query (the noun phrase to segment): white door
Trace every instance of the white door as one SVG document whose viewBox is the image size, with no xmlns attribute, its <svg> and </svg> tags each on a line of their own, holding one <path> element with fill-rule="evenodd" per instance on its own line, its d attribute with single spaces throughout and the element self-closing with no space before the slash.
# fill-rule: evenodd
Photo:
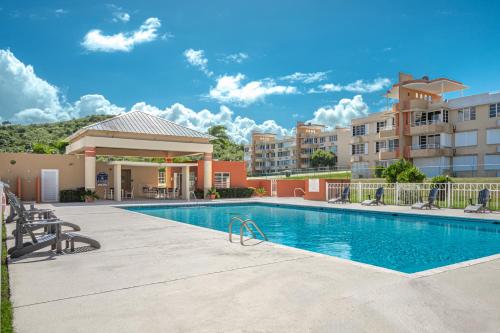
<svg viewBox="0 0 500 333">
<path fill-rule="evenodd" d="M 41 169 L 41 202 L 59 202 L 59 169 Z"/>
</svg>

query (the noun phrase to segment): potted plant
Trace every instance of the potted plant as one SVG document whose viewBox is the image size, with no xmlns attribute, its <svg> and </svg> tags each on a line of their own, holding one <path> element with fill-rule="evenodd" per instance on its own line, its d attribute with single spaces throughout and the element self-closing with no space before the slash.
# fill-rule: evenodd
<svg viewBox="0 0 500 333">
<path fill-rule="evenodd" d="M 264 187 L 260 187 L 255 189 L 255 192 L 258 197 L 262 197 L 266 195 L 267 192 L 266 191 Z"/>
<path fill-rule="evenodd" d="M 216 187 L 213 187 L 207 191 L 207 195 L 209 198 L 209 199 L 213 200 L 220 197 L 220 196 L 216 189 L 214 188 Z"/>
<path fill-rule="evenodd" d="M 96 193 L 95 191 L 88 189 L 84 191 L 83 197 L 84 201 L 88 203 L 90 202 L 94 202 L 94 200 L 99 198 Z"/>
</svg>

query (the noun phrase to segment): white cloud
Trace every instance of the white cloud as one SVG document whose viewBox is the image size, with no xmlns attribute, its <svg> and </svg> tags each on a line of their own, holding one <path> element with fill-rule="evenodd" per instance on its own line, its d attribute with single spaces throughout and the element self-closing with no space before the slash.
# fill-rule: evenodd
<svg viewBox="0 0 500 333">
<path fill-rule="evenodd" d="M 280 136 L 290 135 L 292 131 L 278 125 L 274 120 L 268 120 L 258 124 L 252 119 L 246 117 L 238 116 L 234 117 L 234 113 L 227 107 L 222 105 L 217 113 L 213 113 L 206 109 L 197 112 L 188 108 L 182 104 L 176 103 L 171 106 L 164 109 L 160 109 L 142 102 L 134 105 L 130 110 L 141 110 L 174 122 L 181 125 L 200 131 L 206 132 L 210 126 L 219 125 L 224 125 L 227 129 L 229 136 L 239 143 L 246 143 L 250 142 L 251 134 L 253 130 L 274 133 Z"/>
<path fill-rule="evenodd" d="M 248 54 L 241 52 L 236 53 L 227 55 L 218 60 L 227 63 L 241 63 L 247 59 L 249 58 Z"/>
<path fill-rule="evenodd" d="M 213 72 L 209 71 L 208 68 L 208 60 L 205 56 L 203 50 L 200 50 L 188 49 L 184 51 L 184 55 L 187 61 L 190 65 L 195 67 L 202 71 L 203 72 L 209 77 L 213 75 Z"/>
<path fill-rule="evenodd" d="M 308 90 L 308 93 L 315 93 L 338 92 L 345 91 L 357 93 L 370 93 L 382 90 L 389 86 L 391 83 L 390 79 L 386 78 L 377 78 L 371 82 L 366 82 L 363 80 L 358 80 L 354 82 L 348 84 L 344 86 L 337 84 L 332 83 L 328 83 L 320 85 L 316 88 L 312 88 Z"/>
<path fill-rule="evenodd" d="M 369 93 L 382 90 L 390 85 L 391 81 L 387 78 L 377 78 L 371 82 L 365 82 L 362 80 L 358 80 L 345 86 L 344 90 L 351 92 L 362 93 Z"/>
<path fill-rule="evenodd" d="M 70 11 L 60 8 L 55 10 L 54 9 L 54 14 L 57 16 L 61 16 L 66 14 Z"/>
<path fill-rule="evenodd" d="M 327 77 L 328 72 L 319 72 L 307 73 L 295 72 L 295 73 L 285 76 L 284 76 L 279 79 L 294 82 L 302 82 L 308 84 L 317 82 L 324 81 Z"/>
<path fill-rule="evenodd" d="M 113 12 L 113 21 L 116 22 L 123 22 L 125 23 L 129 21 L 130 20 L 130 16 L 128 13 L 120 11 L 116 11 L 118 12 Z"/>
<path fill-rule="evenodd" d="M 115 52 L 119 51 L 124 52 L 130 52 L 136 45 L 153 41 L 158 38 L 158 30 L 161 26 L 161 22 L 158 18 L 152 17 L 146 20 L 137 30 L 130 32 L 122 32 L 112 35 L 104 35 L 101 30 L 95 29 L 88 32 L 85 36 L 81 44 L 87 50 L 95 52 Z"/>
<path fill-rule="evenodd" d="M 334 129 L 335 126 L 349 126 L 352 119 L 367 116 L 369 108 L 367 104 L 363 101 L 362 95 L 356 95 L 351 99 L 345 98 L 340 100 L 337 104 L 333 106 L 321 107 L 315 111 L 313 119 L 309 120 L 308 122 L 323 124 Z"/>
<path fill-rule="evenodd" d="M 267 79 L 249 82 L 243 85 L 242 82 L 245 78 L 245 75 L 239 73 L 235 76 L 225 75 L 217 78 L 217 83 L 215 87 L 210 89 L 209 97 L 223 103 L 231 103 L 244 106 L 260 101 L 264 100 L 266 96 L 273 95 L 296 94 L 297 90 L 296 87 L 290 86 L 277 85 L 272 79 Z"/>
<path fill-rule="evenodd" d="M 64 102 L 65 98 L 60 93 L 58 88 L 37 76 L 32 66 L 23 64 L 10 50 L 0 50 L 0 110 L 4 119 L 22 123 L 39 122 L 50 122 L 64 120 L 94 114 L 115 114 L 125 110 L 112 104 L 100 95 L 86 95 L 81 97 L 78 101 L 73 104 Z"/>
</svg>

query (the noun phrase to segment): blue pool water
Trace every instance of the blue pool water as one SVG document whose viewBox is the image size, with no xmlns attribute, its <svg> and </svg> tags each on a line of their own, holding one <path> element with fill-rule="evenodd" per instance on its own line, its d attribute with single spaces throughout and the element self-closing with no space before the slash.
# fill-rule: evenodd
<svg viewBox="0 0 500 333">
<path fill-rule="evenodd" d="M 224 204 L 201 206 L 143 206 L 127 207 L 128 210 L 199 226 L 227 232 L 231 214 L 238 213 L 243 214 L 256 221 L 271 242 L 387 268 L 407 273 L 412 273 L 500 253 L 500 224 L 481 222 L 464 219 L 456 219 L 410 215 L 382 213 L 373 213 L 335 209 L 327 209 L 282 205 L 252 203 L 250 204 Z M 239 226 L 232 232 L 239 233 Z"/>
</svg>

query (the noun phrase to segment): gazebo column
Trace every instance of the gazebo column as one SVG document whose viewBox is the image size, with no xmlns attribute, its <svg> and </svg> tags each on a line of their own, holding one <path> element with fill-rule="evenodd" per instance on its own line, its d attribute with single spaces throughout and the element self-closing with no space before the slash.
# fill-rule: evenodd
<svg viewBox="0 0 500 333">
<path fill-rule="evenodd" d="M 189 170 L 189 166 L 183 166 L 182 169 L 182 199 L 185 200 L 189 200 L 189 175 L 190 177 Z"/>
<path fill-rule="evenodd" d="M 88 190 L 95 190 L 96 184 L 95 186 L 96 178 L 96 148 L 94 147 L 86 147 L 85 150 L 85 159 L 84 163 L 85 169 L 85 189 Z"/>
<path fill-rule="evenodd" d="M 212 154 L 210 153 L 205 153 L 204 156 L 204 161 L 203 165 L 204 169 L 203 176 L 203 185 L 204 195 L 206 195 L 207 191 L 212 188 Z"/>
<path fill-rule="evenodd" d="M 120 164 L 116 164 L 115 166 L 114 164 L 114 200 L 117 201 L 121 201 L 121 166 Z"/>
</svg>

